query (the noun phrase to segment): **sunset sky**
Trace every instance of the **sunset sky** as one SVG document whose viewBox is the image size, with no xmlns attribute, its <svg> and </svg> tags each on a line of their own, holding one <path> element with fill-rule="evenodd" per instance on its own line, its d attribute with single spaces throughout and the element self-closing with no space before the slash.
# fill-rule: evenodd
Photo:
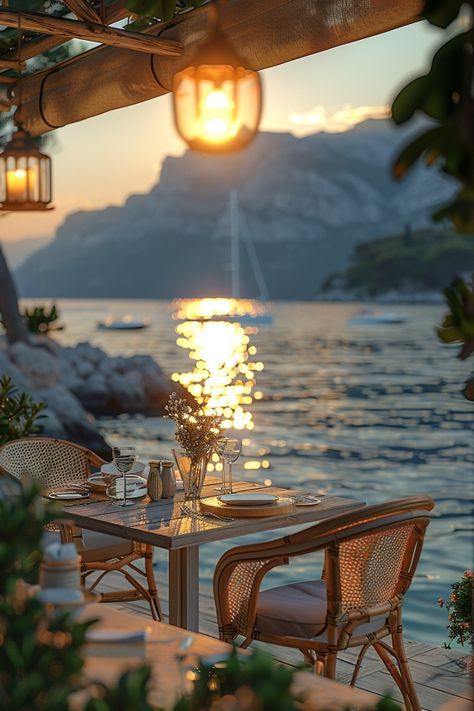
<svg viewBox="0 0 474 711">
<path fill-rule="evenodd" d="M 398 88 L 410 78 L 426 68 L 433 49 L 440 41 L 440 33 L 424 22 L 331 50 L 264 71 L 265 105 L 262 130 L 287 131 L 302 135 L 320 130 L 343 130 L 369 115 L 382 116 Z M 184 148 L 172 125 L 170 99 L 166 96 L 132 107 L 119 110 L 60 129 L 55 132 L 56 145 L 52 153 L 55 210 L 46 214 L 30 213 L 10 214 L 0 222 L 0 242 L 26 237 L 52 236 L 67 214 L 80 209 L 95 209 L 111 204 L 120 205 L 130 194 L 148 191 L 158 178 L 162 160 L 166 155 L 183 153 Z"/>
</svg>

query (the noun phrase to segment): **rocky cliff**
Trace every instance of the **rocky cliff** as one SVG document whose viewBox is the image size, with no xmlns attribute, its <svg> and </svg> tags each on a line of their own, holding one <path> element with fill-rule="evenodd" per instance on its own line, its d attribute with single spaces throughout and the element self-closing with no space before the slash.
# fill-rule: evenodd
<svg viewBox="0 0 474 711">
<path fill-rule="evenodd" d="M 407 129 L 395 129 L 388 120 L 369 120 L 345 133 L 320 133 L 299 139 L 289 134 L 261 134 L 252 146 L 241 153 L 223 157 L 203 156 L 189 152 L 179 158 L 166 158 L 159 183 L 146 195 L 132 195 L 123 206 L 71 214 L 59 229 L 53 242 L 28 258 L 16 273 L 22 296 L 117 297 L 165 298 L 228 294 L 230 285 L 229 191 L 236 188 L 243 226 L 248 226 L 272 299 L 309 298 L 329 273 L 343 270 L 355 243 L 402 231 L 408 223 L 414 228 L 426 224 L 434 206 L 449 198 L 454 188 L 438 171 L 419 168 L 402 183 L 395 183 L 388 172 L 394 152 L 408 139 Z M 243 243 L 241 249 L 242 296 L 258 296 L 257 287 Z"/>
</svg>

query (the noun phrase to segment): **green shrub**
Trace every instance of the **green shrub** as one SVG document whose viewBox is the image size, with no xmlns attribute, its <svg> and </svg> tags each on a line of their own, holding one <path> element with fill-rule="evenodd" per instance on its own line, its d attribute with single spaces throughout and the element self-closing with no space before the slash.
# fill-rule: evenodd
<svg viewBox="0 0 474 711">
<path fill-rule="evenodd" d="M 40 306 L 35 306 L 30 309 L 26 308 L 23 311 L 22 316 L 26 323 L 28 330 L 33 333 L 48 333 L 53 330 L 60 330 L 61 328 L 57 323 L 59 319 L 59 313 L 55 304 L 54 303 L 48 311 L 48 307 Z"/>
<path fill-rule="evenodd" d="M 34 401 L 27 393 L 21 392 L 14 386 L 9 376 L 4 375 L 0 380 L 0 445 L 16 439 L 34 434 L 39 430 L 37 422 L 43 415 L 40 414 L 45 407 L 43 403 Z"/>
<path fill-rule="evenodd" d="M 145 666 L 123 674 L 116 688 L 109 688 L 100 683 L 86 684 L 82 672 L 84 665 L 82 651 L 88 628 L 94 624 L 94 619 L 79 623 L 72 620 L 67 612 L 53 618 L 31 593 L 29 583 L 37 583 L 41 558 L 39 546 L 44 527 L 55 519 L 55 509 L 51 503 L 45 503 L 39 496 L 38 485 L 31 485 L 17 497 L 0 500 L 0 708 L 4 711 L 67 711 L 71 708 L 71 694 L 81 690 L 87 695 L 83 708 L 87 711 L 114 711 L 119 708 L 125 711 L 148 711 L 152 708 L 146 702 L 150 670 Z"/>
<path fill-rule="evenodd" d="M 437 600 L 441 608 L 445 606 L 448 612 L 448 619 L 449 623 L 447 628 L 450 641 L 443 646 L 449 649 L 453 641 L 458 642 L 462 647 L 466 643 L 474 644 L 474 634 L 472 620 L 472 597 L 474 582 L 473 571 L 467 570 L 463 574 L 460 580 L 451 586 L 452 590 L 449 600 L 445 603 L 442 597 Z"/>
</svg>

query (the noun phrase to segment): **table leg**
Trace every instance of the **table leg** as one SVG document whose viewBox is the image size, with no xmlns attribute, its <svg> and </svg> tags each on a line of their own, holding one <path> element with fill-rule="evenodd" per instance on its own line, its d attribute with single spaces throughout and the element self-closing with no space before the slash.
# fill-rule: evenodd
<svg viewBox="0 0 474 711">
<path fill-rule="evenodd" d="M 199 547 L 197 545 L 169 551 L 169 623 L 193 631 L 199 632 Z"/>
</svg>

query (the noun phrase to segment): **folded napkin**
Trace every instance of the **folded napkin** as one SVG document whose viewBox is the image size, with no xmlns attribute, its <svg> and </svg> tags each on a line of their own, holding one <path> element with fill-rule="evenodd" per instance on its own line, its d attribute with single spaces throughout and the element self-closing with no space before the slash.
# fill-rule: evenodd
<svg viewBox="0 0 474 711">
<path fill-rule="evenodd" d="M 92 643 L 111 643 L 122 642 L 129 643 L 146 642 L 148 638 L 148 629 L 134 631 L 114 630 L 100 630 L 88 630 L 86 634 L 86 641 Z"/>
</svg>

